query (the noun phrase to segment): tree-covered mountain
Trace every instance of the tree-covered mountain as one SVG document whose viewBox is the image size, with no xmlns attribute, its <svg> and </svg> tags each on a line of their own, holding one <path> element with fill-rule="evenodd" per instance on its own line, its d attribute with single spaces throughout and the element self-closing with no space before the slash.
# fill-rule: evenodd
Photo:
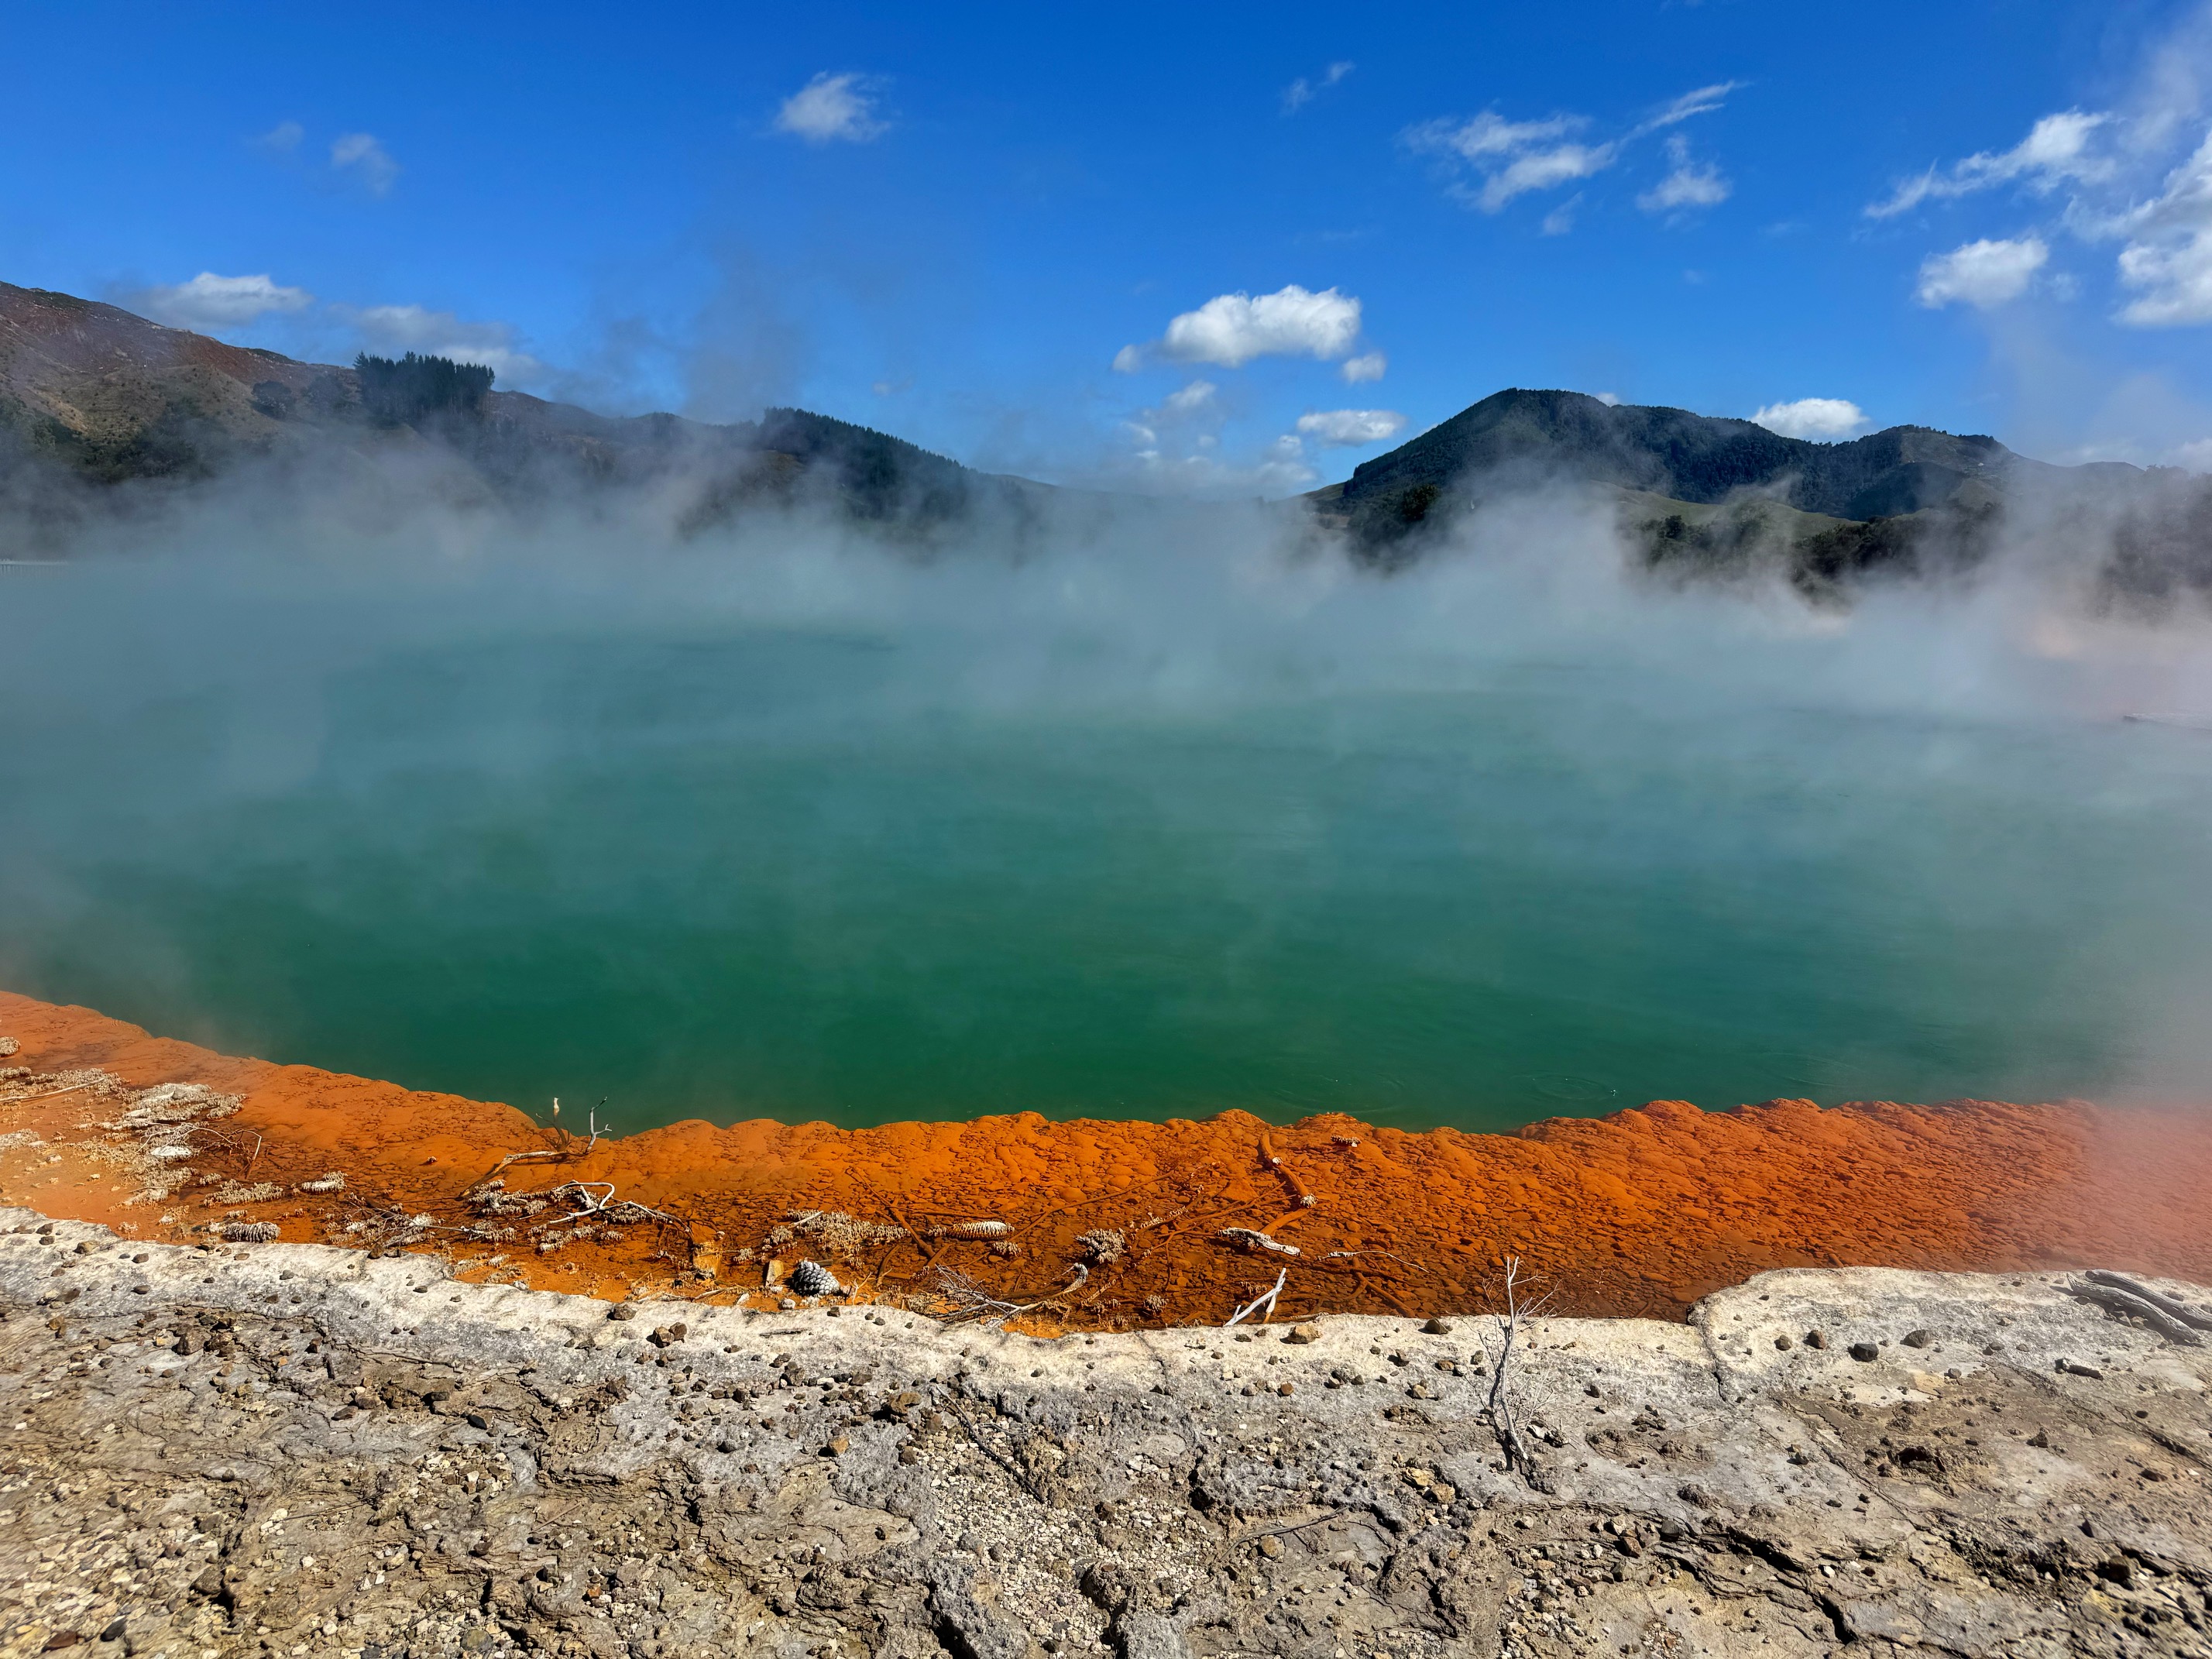
<svg viewBox="0 0 2212 1659">
<path fill-rule="evenodd" d="M 2016 454 L 1993 438 L 1901 425 L 1849 441 L 1822 443 L 1786 437 L 1753 422 L 1671 408 L 1620 404 L 1574 392 L 1511 389 L 1493 394 L 1308 498 L 1321 519 L 1346 531 L 1359 556 L 1386 566 L 1419 556 L 1483 502 L 1534 491 L 1597 489 L 1614 496 L 1632 549 L 1652 568 L 1702 575 L 1777 568 L 1808 592 L 1832 592 L 1854 576 L 1878 570 L 1927 572 L 1973 566 L 2008 532 L 2075 520 L 2110 548 L 2109 568 L 2134 587 L 2212 589 L 2212 550 L 2190 527 L 2211 517 L 2201 483 L 2175 471 L 2108 463 L 2060 467 Z"/>
<path fill-rule="evenodd" d="M 751 505 L 811 503 L 896 532 L 927 534 L 981 510 L 1034 516 L 1052 487 L 975 471 L 890 435 L 799 409 L 771 408 L 760 421 L 715 425 L 665 413 L 621 418 L 495 388 L 490 370 L 434 357 L 359 358 L 352 367 L 313 364 L 163 326 L 111 305 L 0 283 L 0 489 L 21 497 L 57 483 L 108 484 L 205 479 L 248 464 L 392 455 L 422 445 L 468 482 L 520 503 L 608 486 L 670 487 L 682 497 L 678 522 L 696 532 Z"/>
</svg>

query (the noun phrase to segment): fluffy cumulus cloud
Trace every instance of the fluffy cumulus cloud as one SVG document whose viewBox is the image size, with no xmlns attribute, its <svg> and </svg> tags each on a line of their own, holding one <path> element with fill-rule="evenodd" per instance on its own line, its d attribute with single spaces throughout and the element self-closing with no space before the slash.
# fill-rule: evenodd
<svg viewBox="0 0 2212 1659">
<path fill-rule="evenodd" d="M 1826 442 L 1849 439 L 1863 431 L 1869 423 L 1861 408 L 1849 400 L 1827 398 L 1809 398 L 1763 406 L 1751 416 L 1753 422 L 1785 437 Z"/>
<path fill-rule="evenodd" d="M 354 331 L 364 349 L 378 355 L 395 355 L 409 351 L 490 367 L 501 382 L 529 380 L 543 369 L 538 361 L 520 349 L 514 328 L 506 323 L 465 321 L 451 311 L 434 311 L 417 305 L 385 305 L 365 307 L 332 306 L 331 314 Z"/>
<path fill-rule="evenodd" d="M 354 178 L 371 196 L 382 197 L 389 193 L 401 173 L 400 167 L 380 139 L 364 131 L 341 135 L 331 145 L 330 160 L 332 169 Z"/>
<path fill-rule="evenodd" d="M 1347 358 L 1358 342 L 1361 324 L 1361 301 L 1333 288 L 1315 293 L 1293 283 L 1271 294 L 1255 296 L 1243 291 L 1215 296 L 1196 309 L 1174 317 L 1159 339 L 1146 345 L 1127 345 L 1115 356 L 1114 367 L 1132 373 L 1151 357 L 1174 362 L 1209 364 L 1234 368 L 1266 356 L 1308 356 L 1324 362 Z"/>
<path fill-rule="evenodd" d="M 2120 321 L 2137 326 L 2168 326 L 2212 322 L 2212 132 L 2196 151 L 2166 176 L 2156 198 L 2121 218 L 2120 226 L 2126 240 L 2117 258 L 2119 279 L 2136 295 L 2119 312 Z"/>
<path fill-rule="evenodd" d="M 1348 410 L 1309 412 L 1297 421 L 1297 434 L 1323 447 L 1359 447 L 1394 437 L 1407 424 L 1404 415 L 1385 410 Z"/>
<path fill-rule="evenodd" d="M 1648 118 L 1613 138 L 1595 137 L 1589 117 L 1567 112 L 1526 121 L 1510 121 L 1492 109 L 1468 119 L 1448 118 L 1419 123 L 1401 133 L 1401 141 L 1413 152 L 1437 156 L 1456 174 L 1449 188 L 1456 198 L 1486 213 L 1498 213 L 1521 196 L 1554 190 L 1595 176 L 1613 167 L 1638 140 L 1720 108 L 1739 83 L 1729 82 L 1705 86 L 1672 100 Z M 1668 141 L 1674 171 L 1640 200 L 1650 211 L 1666 211 L 1711 204 L 1726 198 L 1729 187 L 1716 168 L 1692 164 L 1678 134 Z M 1543 228 L 1547 234 L 1563 234 L 1572 226 L 1572 203 L 1547 215 Z"/>
<path fill-rule="evenodd" d="M 1671 167 L 1657 185 L 1637 197 L 1638 207 L 1647 213 L 1678 213 L 1692 209 L 1714 206 L 1726 200 L 1733 190 L 1731 183 L 1715 167 L 1693 161 L 1686 139 L 1678 134 L 1670 136 L 1667 147 Z"/>
<path fill-rule="evenodd" d="M 866 143 L 881 135 L 889 126 L 877 116 L 877 100 L 873 81 L 855 72 L 824 73 L 819 73 L 781 105 L 774 123 L 775 130 L 817 145 L 836 142 Z"/>
<path fill-rule="evenodd" d="M 1934 308 L 1960 302 L 1987 310 L 2020 297 L 2050 259 L 2049 246 L 2039 238 L 2032 235 L 2015 240 L 1978 240 L 1923 261 L 1916 293 L 1920 305 Z"/>
<path fill-rule="evenodd" d="M 1892 218 L 1931 200 L 1952 199 L 2009 183 L 2020 182 L 2035 191 L 2046 194 L 2069 183 L 2093 183 L 2112 177 L 2115 167 L 2111 158 L 2097 152 L 2097 140 L 2113 118 L 2109 114 L 2069 110 L 2041 118 L 2021 143 L 2002 153 L 1977 152 L 1948 168 L 1932 167 L 1924 173 L 1899 181 L 1888 197 L 1865 208 L 1869 217 Z"/>
<path fill-rule="evenodd" d="M 2033 198 L 2059 198 L 2057 210 L 2040 231 L 2005 240 L 1976 240 L 1924 262 L 1917 290 L 1923 304 L 2002 305 L 2040 278 L 2053 254 L 2048 237 L 2063 233 L 2087 247 L 2109 246 L 2121 297 L 2113 319 L 2130 327 L 2172 327 L 2212 324 L 2212 131 L 2206 123 L 2202 67 L 2212 32 L 2212 13 L 2184 24 L 2164 49 L 2154 54 L 2137 88 L 2113 111 L 2066 109 L 2042 117 L 2012 149 L 1980 152 L 1905 179 L 1865 211 L 1878 220 L 2008 185 Z M 2069 291 L 2075 278 L 2063 273 L 2048 279 L 2055 291 Z"/>
<path fill-rule="evenodd" d="M 1377 381 L 1382 379 L 1388 370 L 1388 356 L 1381 350 L 1372 350 L 1346 359 L 1340 367 L 1340 373 L 1343 380 L 1350 385 Z"/>
<path fill-rule="evenodd" d="M 296 313 L 312 305 L 313 296 L 303 289 L 276 284 L 268 274 L 228 276 L 204 270 L 185 283 L 152 289 L 133 296 L 134 306 L 146 315 L 173 327 L 204 331 L 246 327 L 267 314 Z"/>
<path fill-rule="evenodd" d="M 1317 78 L 1297 77 L 1281 94 L 1281 105 L 1284 114 L 1293 114 L 1310 102 L 1322 92 L 1335 86 L 1352 72 L 1356 65 L 1352 61 L 1338 61 L 1329 64 L 1322 75 Z"/>
</svg>

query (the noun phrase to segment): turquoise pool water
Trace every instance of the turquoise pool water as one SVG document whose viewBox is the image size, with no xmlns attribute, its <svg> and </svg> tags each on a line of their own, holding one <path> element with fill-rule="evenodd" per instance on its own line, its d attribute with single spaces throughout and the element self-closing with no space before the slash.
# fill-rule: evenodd
<svg viewBox="0 0 2212 1659">
<path fill-rule="evenodd" d="M 1328 617 L 1261 635 L 1237 671 L 1183 674 L 1188 633 L 1139 651 L 1146 628 L 978 619 L 965 599 L 931 618 L 711 602 L 609 607 L 603 587 L 520 603 L 511 586 L 381 592 L 251 586 L 212 598 L 172 569 L 17 580 L 0 593 L 13 649 L 0 665 L 0 973 L 11 989 L 83 1004 L 215 1046 L 530 1105 L 608 1098 L 617 1125 L 761 1115 L 854 1123 L 1033 1109 L 1059 1117 L 1349 1111 L 1384 1124 L 1495 1127 L 1643 1102 L 2094 1095 L 2173 1083 L 2212 976 L 2212 738 L 2070 713 L 1796 695 L 1775 661 L 1834 651 L 1816 636 L 1760 642 L 1758 676 L 1694 646 L 1656 662 L 1560 631 L 1449 659 L 1449 672 L 1327 672 Z M 1356 650 L 1370 664 L 1418 655 L 1369 637 Z"/>
</svg>

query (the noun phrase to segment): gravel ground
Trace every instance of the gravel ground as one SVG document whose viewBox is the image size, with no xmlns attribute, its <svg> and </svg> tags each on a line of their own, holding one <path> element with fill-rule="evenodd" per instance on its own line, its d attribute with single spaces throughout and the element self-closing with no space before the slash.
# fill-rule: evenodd
<svg viewBox="0 0 2212 1659">
<path fill-rule="evenodd" d="M 281 1244 L 186 1248 L 122 1242 L 100 1228 L 0 1209 L 0 1651 L 216 1656 L 695 1655 L 1216 1656 L 1785 1654 L 1921 1647 L 1963 1655 L 2212 1654 L 2212 1351 L 2069 1294 L 2069 1274 L 1972 1277 L 1868 1269 L 1771 1273 L 1700 1303 L 1689 1322 L 1541 1320 L 1525 1328 L 1503 1392 L 1532 1455 L 1510 1466 L 1489 1413 L 1499 1346 L 1492 1322 L 1334 1317 L 1316 1326 L 1036 1339 L 857 1306 L 755 1314 L 459 1285 L 434 1259 Z"/>
</svg>

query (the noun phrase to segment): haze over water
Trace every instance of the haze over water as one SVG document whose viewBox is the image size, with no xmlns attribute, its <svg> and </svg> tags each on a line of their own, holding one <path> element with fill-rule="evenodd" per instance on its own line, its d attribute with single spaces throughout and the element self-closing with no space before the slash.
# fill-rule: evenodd
<svg viewBox="0 0 2212 1659">
<path fill-rule="evenodd" d="M 1649 1099 L 2049 1097 L 2154 1091 L 2186 1072 L 2212 959 L 2212 736 L 2118 720 L 2094 672 L 2016 651 L 1982 615 L 1924 594 L 1840 623 L 1746 599 L 1628 591 L 1588 563 L 1461 562 L 1391 582 L 1278 558 L 1131 547 L 1012 567 L 990 558 L 927 565 L 796 544 L 661 568 L 466 562 L 367 575 L 184 560 L 15 576 L 7 593 L 18 648 L 0 659 L 0 972 L 9 985 L 222 1048 L 544 1108 L 606 1097 L 622 1129 L 694 1115 L 866 1122 L 1033 1109 L 1057 1117 L 1348 1111 L 1383 1124 L 1495 1128 Z"/>
</svg>

